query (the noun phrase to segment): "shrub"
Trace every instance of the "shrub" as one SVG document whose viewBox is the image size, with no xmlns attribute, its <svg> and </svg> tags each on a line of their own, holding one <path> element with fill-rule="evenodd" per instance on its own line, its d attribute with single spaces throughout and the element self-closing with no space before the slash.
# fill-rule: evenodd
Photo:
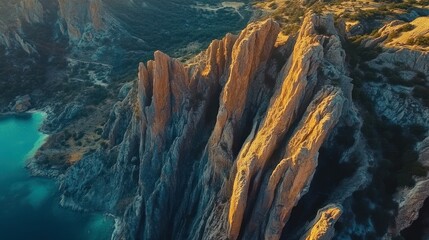
<svg viewBox="0 0 429 240">
<path fill-rule="evenodd" d="M 108 90 L 104 87 L 98 86 L 97 85 L 88 91 L 87 102 L 88 105 L 97 105 L 99 104 L 106 99 L 109 95 L 109 94 Z"/>
<path fill-rule="evenodd" d="M 398 30 L 401 32 L 407 32 L 412 30 L 416 27 L 415 26 L 409 23 L 405 24 L 405 25 L 400 27 Z"/>
<path fill-rule="evenodd" d="M 429 46 L 429 36 L 420 36 L 415 39 L 417 45 L 427 47 Z"/>
<path fill-rule="evenodd" d="M 355 101 L 368 111 L 363 111 L 364 123 L 362 127 L 362 132 L 371 148 L 376 152 L 380 152 L 380 166 L 386 175 L 385 177 L 382 177 L 385 184 L 389 185 L 392 193 L 395 192 L 397 187 L 410 186 L 414 184 L 413 176 L 423 176 L 427 173 L 428 169 L 421 164 L 418 160 L 418 154 L 414 148 L 416 143 L 424 138 L 426 130 L 423 126 L 415 125 L 405 127 L 392 124 L 386 119 L 380 119 L 374 115 L 373 102 L 366 96 L 365 92 L 353 90 Z M 357 99 L 356 93 L 360 93 Z"/>
<path fill-rule="evenodd" d="M 409 38 L 411 39 L 407 40 L 406 44 L 411 45 L 416 45 L 424 47 L 429 47 L 429 36 L 419 36 L 415 38 Z"/>
<path fill-rule="evenodd" d="M 421 72 L 417 72 L 416 76 L 411 80 L 414 85 L 425 85 L 426 83 L 426 78 L 425 74 Z"/>
<path fill-rule="evenodd" d="M 408 23 L 404 25 L 395 30 L 390 33 L 389 34 L 386 40 L 389 41 L 400 36 L 402 32 L 407 32 L 412 30 L 416 27 L 413 25 Z"/>
<path fill-rule="evenodd" d="M 394 8 L 398 8 L 406 10 L 410 8 L 411 7 L 413 6 L 409 3 L 397 3 L 393 5 Z"/>
<path fill-rule="evenodd" d="M 300 26 L 296 24 L 287 24 L 286 26 L 282 27 L 282 33 L 286 35 L 289 35 L 295 33 L 299 30 Z"/>
<path fill-rule="evenodd" d="M 402 78 L 398 72 L 399 71 L 395 71 L 389 68 L 383 68 L 382 71 L 383 75 L 388 79 L 390 83 L 397 85 L 409 85 L 409 83 Z"/>
<path fill-rule="evenodd" d="M 413 96 L 417 98 L 425 99 L 429 99 L 429 88 L 424 86 L 415 86 L 413 90 Z"/>
<path fill-rule="evenodd" d="M 276 9 L 278 6 L 276 2 L 272 2 L 267 6 L 271 9 Z"/>
</svg>

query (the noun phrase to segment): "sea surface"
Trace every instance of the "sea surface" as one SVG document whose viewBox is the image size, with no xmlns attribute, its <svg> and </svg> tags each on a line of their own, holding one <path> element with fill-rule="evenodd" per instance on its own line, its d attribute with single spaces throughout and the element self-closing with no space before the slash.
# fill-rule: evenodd
<svg viewBox="0 0 429 240">
<path fill-rule="evenodd" d="M 53 179 L 31 177 L 25 166 L 25 162 L 43 143 L 46 136 L 38 130 L 45 116 L 42 112 L 19 116 L 6 116 L 0 117 L 0 239 L 6 240 L 104 240 L 109 239 L 113 230 L 113 219 L 103 215 L 80 213 L 59 207 L 59 199 L 56 185 Z"/>
</svg>

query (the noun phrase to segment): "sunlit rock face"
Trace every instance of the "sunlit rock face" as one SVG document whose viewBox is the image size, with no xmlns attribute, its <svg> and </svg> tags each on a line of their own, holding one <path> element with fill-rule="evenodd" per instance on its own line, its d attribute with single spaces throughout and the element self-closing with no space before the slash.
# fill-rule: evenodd
<svg viewBox="0 0 429 240">
<path fill-rule="evenodd" d="M 331 204 L 319 210 L 314 220 L 309 224 L 309 228 L 305 235 L 301 237 L 301 240 L 325 240 L 332 239 L 335 233 L 334 230 L 334 225 L 341 215 L 342 211 L 341 206 Z"/>
<path fill-rule="evenodd" d="M 67 33 L 70 38 L 74 40 L 78 40 L 82 38 L 85 32 L 87 25 L 92 28 L 96 31 L 102 30 L 105 25 L 102 19 L 106 19 L 108 16 L 104 16 L 104 11 L 101 0 L 93 0 L 89 1 L 81 0 L 72 1 L 58 0 L 60 17 L 64 22 L 65 24 L 64 28 L 67 29 Z"/>
<path fill-rule="evenodd" d="M 417 140 L 409 135 L 417 124 L 421 132 L 429 126 L 429 109 L 423 106 L 428 97 L 412 97 L 411 80 L 427 86 L 428 52 L 409 46 L 394 48 L 405 39 L 387 40 L 387 35 L 399 25 L 392 24 L 380 31 L 381 38 L 365 42 L 361 45 L 386 47 L 376 58 L 356 64 L 374 70 L 379 82 L 363 79 L 353 97 L 359 108 L 352 101 L 352 84 L 348 72 L 356 73 L 345 60 L 344 44 L 350 43 L 345 39 L 344 26 L 336 26 L 333 16 L 308 13 L 304 18 L 300 30 L 289 36 L 279 36 L 280 25 L 271 19 L 250 24 L 242 31 L 211 42 L 207 49 L 186 62 L 171 57 L 163 52 L 189 54 L 188 50 L 199 51 L 205 40 L 187 45 L 190 39 L 212 38 L 219 31 L 225 32 L 221 25 L 231 24 L 244 16 L 231 14 L 213 17 L 224 10 L 184 0 L 179 5 L 176 1 L 60 0 L 9 1 L 17 18 L 8 18 L 7 24 L 0 22 L 0 44 L 6 57 L 15 49 L 32 69 L 50 68 L 42 76 L 60 72 L 68 80 L 76 78 L 69 70 L 77 70 L 77 76 L 90 80 L 91 84 L 109 86 L 109 73 L 121 75 L 156 49 L 152 60 L 139 64 L 137 80 L 128 82 L 120 91 L 120 101 L 114 104 L 102 132 L 100 148 L 74 157 L 63 170 L 54 171 L 60 183 L 61 205 L 79 210 L 101 211 L 116 216 L 114 239 L 330 239 L 336 234 L 338 239 L 355 237 L 368 238 L 397 236 L 417 219 L 428 193 L 427 162 L 428 140 L 422 141 L 415 149 L 424 172 L 420 177 L 407 176 L 417 183 L 411 187 L 389 186 L 389 176 L 400 176 L 395 168 L 384 164 L 386 150 L 413 159 L 413 151 L 407 155 L 396 151 L 403 148 L 414 148 Z M 83 91 L 80 96 L 60 108 L 54 129 L 58 130 L 86 105 Z M 389 83 L 382 71 L 396 70 L 399 65 L 398 74 L 406 76 L 407 87 Z M 428 19 L 415 19 L 416 29 L 406 34 L 427 34 L 421 28 Z M 28 110 L 30 101 L 25 97 L 15 105 L 15 111 Z M 228 1 L 219 6 L 243 6 Z M 13 62 L 1 61 L 2 65 L 19 66 Z M 37 41 L 28 41 L 30 33 L 37 36 Z M 219 20 L 225 21 L 213 28 L 211 23 Z M 94 77 L 79 72 L 97 72 Z M 35 86 L 41 82 L 29 77 Z M 98 82 L 98 75 L 106 81 Z M 31 104 L 38 99 L 31 96 Z M 394 140 L 407 136 L 404 141 Z M 28 26 L 36 26 L 32 32 Z M 390 193 L 385 194 L 388 185 Z"/>
<path fill-rule="evenodd" d="M 318 165 L 319 150 L 329 137 L 335 141 L 337 125 L 354 127 L 357 121 L 350 97 L 352 88 L 344 63 L 345 55 L 332 17 L 307 14 L 298 35 L 280 44 L 276 41 L 280 29 L 277 23 L 270 19 L 250 24 L 237 36 L 229 34 L 222 39 L 213 41 L 206 50 L 185 64 L 157 51 L 153 60 L 139 64 L 137 83 L 124 100 L 116 104 L 103 133 L 109 141 L 109 147 L 86 157 L 68 170 L 62 180 L 62 204 L 76 208 L 92 208 L 112 213 L 118 217 L 113 239 L 280 239 L 293 210 L 301 198 L 307 193 Z M 310 239 L 328 239 L 333 233 L 333 224 L 341 214 L 341 206 L 329 206 L 321 210 L 311 226 L 302 225 L 299 235 L 304 236 L 308 228 Z M 349 192 L 345 191 L 329 201 L 341 201 Z M 325 205 L 315 205 L 314 216 Z"/>
<path fill-rule="evenodd" d="M 93 87 L 115 86 L 119 82 L 130 81 L 136 63 L 151 59 L 154 51 L 160 50 L 173 56 L 188 59 L 205 49 L 213 39 L 222 37 L 227 33 L 242 30 L 247 24 L 253 12 L 249 0 L 240 0 L 236 2 L 224 3 L 220 0 L 184 0 L 180 1 L 138 0 L 129 1 L 115 0 L 93 0 L 89 1 L 73 0 L 2 0 L 0 6 L 0 69 L 4 70 L 0 82 L 0 88 L 6 89 L 0 97 L 0 112 L 9 111 L 9 103 L 18 96 L 28 94 L 35 101 L 33 107 L 44 108 L 48 107 L 55 113 L 48 116 L 49 121 L 56 122 L 48 130 L 58 130 L 68 125 L 56 116 L 67 114 L 63 109 L 80 109 L 75 106 L 86 106 L 85 99 L 88 95 L 86 91 Z M 65 93 L 64 89 L 75 89 L 69 93 Z M 76 89 L 83 87 L 83 92 Z"/>
</svg>

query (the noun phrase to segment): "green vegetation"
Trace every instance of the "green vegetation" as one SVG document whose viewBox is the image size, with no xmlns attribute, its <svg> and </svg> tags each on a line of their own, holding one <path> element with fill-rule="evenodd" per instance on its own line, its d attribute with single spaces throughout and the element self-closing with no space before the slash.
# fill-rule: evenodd
<svg viewBox="0 0 429 240">
<path fill-rule="evenodd" d="M 403 26 L 402 26 L 394 31 L 390 33 L 389 34 L 386 40 L 386 41 L 390 41 L 394 39 L 395 38 L 399 37 L 401 34 L 401 33 L 410 31 L 414 29 L 416 27 L 413 25 L 408 23 Z"/>
<path fill-rule="evenodd" d="M 421 100 L 422 103 L 427 107 L 429 107 L 429 88 L 426 84 L 426 77 L 423 73 L 419 72 L 416 73 L 416 77 L 415 75 L 411 80 L 407 80 L 403 79 L 399 73 L 401 70 L 399 66 L 397 69 L 383 68 L 382 71 L 383 74 L 391 84 L 396 85 L 401 85 L 409 87 L 413 87 L 412 95 L 416 98 Z"/>
<path fill-rule="evenodd" d="M 415 184 L 413 176 L 425 176 L 429 169 L 425 168 L 418 160 L 418 155 L 414 148 L 417 142 L 423 140 L 421 134 L 425 132 L 423 126 L 417 126 L 401 127 L 375 118 L 373 114 L 369 113 L 364 115 L 364 125 L 362 131 L 367 140 L 370 147 L 375 151 L 380 153 L 381 160 L 380 163 L 382 171 L 386 171 L 385 179 L 390 185 L 387 187 L 392 188 L 392 193 L 397 187 L 408 186 L 412 186 Z M 416 129 L 420 129 L 420 133 L 416 132 Z M 371 102 L 360 102 L 364 104 L 370 103 Z"/>
<path fill-rule="evenodd" d="M 409 23 L 405 24 L 405 25 L 400 27 L 398 30 L 401 32 L 407 32 L 412 30 L 415 29 L 415 26 Z"/>
<path fill-rule="evenodd" d="M 369 66 L 370 65 L 366 63 L 362 63 L 361 65 L 360 63 L 360 68 L 359 68 L 363 73 L 364 74 L 363 77 L 366 81 L 377 82 L 381 82 L 382 80 L 381 76 L 380 76 L 378 71 L 375 69 Z"/>
<path fill-rule="evenodd" d="M 284 26 L 282 26 L 282 30 L 281 30 L 283 34 L 288 35 L 296 33 L 300 28 L 300 25 L 296 23 L 291 23 L 293 24 L 288 24 Z"/>
<path fill-rule="evenodd" d="M 293 1 L 287 1 L 285 5 L 279 6 L 276 3 L 276 7 L 274 11 L 270 16 L 274 18 L 278 22 L 279 22 L 282 28 L 282 33 L 286 35 L 295 33 L 299 30 L 302 19 L 305 14 L 306 8 L 302 6 L 299 2 Z M 271 6 L 272 2 L 270 5 Z"/>
<path fill-rule="evenodd" d="M 349 19 L 357 21 L 372 19 L 380 19 L 390 14 L 390 12 L 386 7 L 382 7 L 382 8 L 370 10 L 366 10 L 366 11 L 359 9 L 354 13 L 349 15 Z"/>
<path fill-rule="evenodd" d="M 365 39 L 365 36 L 359 36 L 352 38 L 344 43 L 344 48 L 346 51 L 348 60 L 351 65 L 352 69 L 354 68 L 360 63 L 366 62 L 374 59 L 382 52 L 382 48 L 380 47 L 365 47 L 361 45 L 362 40 Z"/>
<path fill-rule="evenodd" d="M 417 154 L 414 148 L 417 142 L 423 140 L 423 133 L 425 129 L 421 126 L 413 126 L 403 127 L 392 124 L 386 119 L 381 119 L 377 118 L 375 113 L 374 104 L 359 85 L 353 89 L 353 98 L 357 103 L 363 107 L 362 113 L 364 120 L 362 131 L 370 147 L 375 151 L 380 152 L 381 164 L 385 165 L 386 171 L 392 172 L 392 184 L 394 188 L 401 186 L 409 186 L 414 184 L 413 176 L 421 176 L 425 174 L 428 169 L 424 168 L 417 160 Z M 429 98 L 429 89 L 421 86 L 415 86 L 413 93 L 419 97 Z M 401 83 L 404 81 L 392 70 L 386 68 L 382 70 L 384 74 L 390 77 L 391 81 Z"/>
<path fill-rule="evenodd" d="M 415 74 L 416 74 L 411 80 L 407 80 L 403 79 L 399 73 L 403 70 L 406 70 L 413 71 L 408 68 L 403 66 L 398 66 L 398 67 L 394 69 L 388 68 L 386 67 L 381 70 L 382 74 L 386 77 L 389 82 L 390 83 L 394 85 L 401 85 L 409 87 L 420 87 L 426 89 L 426 78 L 424 74 L 420 72 L 416 72 Z"/>
<path fill-rule="evenodd" d="M 414 97 L 420 99 L 425 106 L 428 107 L 429 107 L 429 87 L 425 86 L 422 86 L 418 85 L 413 88 L 413 92 L 412 92 Z"/>
<path fill-rule="evenodd" d="M 276 2 L 272 2 L 267 6 L 271 9 L 274 9 L 278 8 L 278 4 Z"/>
<path fill-rule="evenodd" d="M 429 169 L 423 166 L 418 160 L 418 154 L 415 149 L 416 143 L 424 139 L 426 130 L 423 126 L 416 125 L 408 126 L 401 126 L 393 124 L 386 118 L 377 116 L 374 108 L 375 104 L 362 87 L 364 82 L 373 81 L 382 81 L 383 74 L 391 84 L 415 86 L 413 93 L 416 97 L 425 98 L 429 103 L 429 89 L 425 87 L 426 77 L 423 73 L 418 73 L 410 80 L 403 79 L 399 73 L 408 69 L 398 63 L 396 69 L 384 68 L 380 71 L 372 68 L 366 62 L 375 59 L 382 50 L 378 48 L 364 48 L 360 42 L 368 36 L 364 35 L 353 38 L 344 44 L 351 71 L 350 75 L 354 80 L 353 99 L 361 108 L 361 112 L 364 122 L 361 130 L 369 146 L 373 151 L 378 163 L 370 169 L 373 177 L 372 183 L 365 189 L 354 193 L 352 207 L 357 215 L 356 220 L 364 225 L 369 219 L 374 226 L 375 232 L 368 233 L 364 236 L 356 236 L 357 240 L 361 237 L 367 239 L 380 238 L 385 234 L 386 230 L 393 219 L 394 214 L 397 209 L 397 203 L 391 199 L 399 187 L 411 186 L 415 184 L 414 176 L 426 176 Z M 395 34 L 412 30 L 414 26 L 406 24 L 397 30 Z M 376 35 L 379 31 L 374 31 L 371 35 Z M 369 207 L 368 202 L 372 203 L 374 207 Z"/>
<path fill-rule="evenodd" d="M 45 83 L 46 68 L 43 64 L 43 62 L 39 63 L 35 63 L 33 62 L 42 61 L 38 58 L 33 58 L 29 57 L 26 53 L 19 52 L 20 58 L 17 57 L 13 59 L 5 55 L 6 51 L 3 47 L 0 47 L 0 87 L 1 91 L 0 98 L 0 105 L 6 105 L 16 97 L 20 95 L 31 94 L 34 89 L 41 85 Z M 15 66 L 29 66 L 23 70 Z"/>
<path fill-rule="evenodd" d="M 417 45 L 423 47 L 429 47 L 429 36 L 421 36 L 414 38 L 410 38 L 407 42 L 408 45 Z"/>
<path fill-rule="evenodd" d="M 359 98 L 354 100 L 365 110 L 361 111 L 364 121 L 362 131 L 369 146 L 374 152 L 377 159 L 377 165 L 370 169 L 373 177 L 371 185 L 366 189 L 354 193 L 354 201 L 352 207 L 357 215 L 357 221 L 363 223 L 369 219 L 373 222 L 376 232 L 372 233 L 371 238 L 367 235 L 367 239 L 377 238 L 381 237 L 385 232 L 392 220 L 397 207 L 396 202 L 392 200 L 395 193 L 399 187 L 410 186 L 415 185 L 414 176 L 426 176 L 428 169 L 421 164 L 418 160 L 418 155 L 415 149 L 415 144 L 424 139 L 426 130 L 424 127 L 418 125 L 406 126 L 400 126 L 390 123 L 387 119 L 377 118 L 373 108 L 374 104 L 361 89 L 357 88 L 354 92 L 355 97 L 359 91 Z M 368 202 L 373 203 L 376 207 L 369 207 Z"/>
<path fill-rule="evenodd" d="M 109 95 L 109 94 L 108 90 L 104 87 L 96 85 L 95 85 L 87 91 L 87 102 L 85 102 L 89 105 L 97 105 L 104 101 Z"/>
<path fill-rule="evenodd" d="M 349 13 L 345 13 L 347 14 L 342 16 L 356 21 L 366 20 L 370 20 L 383 19 L 388 16 L 391 16 L 395 14 L 394 11 L 395 9 L 400 10 L 407 10 L 411 8 L 415 3 L 411 2 L 413 1 L 404 2 L 401 0 L 397 1 L 381 0 L 379 0 L 374 2 L 378 2 L 383 4 L 383 5 L 377 8 L 372 9 L 368 10 L 362 10 L 360 9 L 355 12 L 351 14 Z"/>
<path fill-rule="evenodd" d="M 407 81 L 400 76 L 399 71 L 396 71 L 386 67 L 382 69 L 382 71 L 383 75 L 387 78 L 390 83 L 396 85 L 406 85 L 408 86 L 412 83 L 409 81 Z"/>
</svg>

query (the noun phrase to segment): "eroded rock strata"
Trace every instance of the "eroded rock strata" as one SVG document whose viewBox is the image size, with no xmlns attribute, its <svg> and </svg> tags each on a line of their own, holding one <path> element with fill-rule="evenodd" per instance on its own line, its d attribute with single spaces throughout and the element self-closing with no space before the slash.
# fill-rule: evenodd
<svg viewBox="0 0 429 240">
<path fill-rule="evenodd" d="M 280 29 L 277 23 L 269 19 L 262 22 L 252 23 L 237 36 L 229 34 L 222 39 L 213 41 L 206 51 L 185 64 L 156 51 L 153 60 L 139 66 L 138 80 L 125 99 L 115 105 L 103 132 L 108 146 L 86 156 L 67 171 L 61 179 L 62 204 L 78 209 L 94 209 L 110 213 L 117 217 L 113 239 L 280 239 L 293 210 L 309 188 L 318 165 L 319 150 L 324 142 L 337 138 L 339 126 L 357 129 L 361 126 L 351 99 L 351 80 L 347 76 L 344 51 L 332 17 L 307 14 L 299 33 L 280 43 L 276 40 Z M 325 201 L 311 225 L 298 231 L 304 239 L 328 239 L 332 236 L 334 223 L 341 214 L 341 206 L 327 204 L 340 202 L 351 194 L 345 191 Z M 357 140 L 348 153 L 356 151 Z"/>
<path fill-rule="evenodd" d="M 309 224 L 309 228 L 305 235 L 300 240 L 316 240 L 332 239 L 335 233 L 334 229 L 334 225 L 341 215 L 342 211 L 341 206 L 331 204 L 319 210 L 314 220 Z"/>
</svg>

